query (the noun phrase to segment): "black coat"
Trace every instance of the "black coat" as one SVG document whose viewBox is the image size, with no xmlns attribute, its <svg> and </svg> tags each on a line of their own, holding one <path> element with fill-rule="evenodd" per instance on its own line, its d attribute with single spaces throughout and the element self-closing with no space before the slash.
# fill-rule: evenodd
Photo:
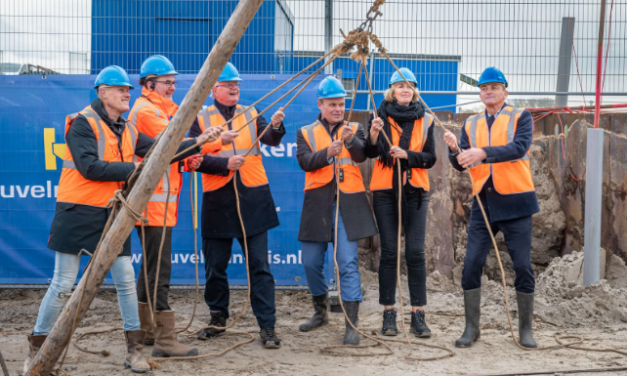
<svg viewBox="0 0 627 376">
<path fill-rule="evenodd" d="M 305 191 L 298 241 L 313 241 L 317 242 L 332 241 L 333 236 L 332 229 L 335 218 L 333 207 L 336 190 L 336 182 L 335 178 L 326 185 L 316 189 Z M 340 192 L 340 207 L 348 237 L 352 241 L 371 236 L 376 234 L 377 230 L 372 212 L 365 192 L 348 194 Z M 301 128 L 297 132 L 297 158 L 299 166 L 306 172 L 315 171 L 334 163 L 335 159 L 329 163 L 326 148 L 315 153 L 311 149 L 302 134 Z M 353 143 L 346 147 L 350 154 L 353 161 L 360 163 L 367 159 L 365 152 L 365 140 L 363 128 L 360 123 Z M 329 134 L 331 138 L 336 134 L 339 127 L 335 126 Z M 325 120 L 318 118 L 329 132 L 329 126 Z"/>
<path fill-rule="evenodd" d="M 204 193 L 203 198 L 201 216 L 201 232 L 203 238 L 222 239 L 239 238 L 243 236 L 236 205 L 235 193 L 233 182 L 229 181 L 226 185 L 214 191 Z M 237 180 L 241 212 L 247 236 L 257 235 L 278 226 L 279 222 L 269 185 L 250 188 L 243 185 L 239 173 L 235 173 L 233 177 Z M 228 177 L 228 158 L 209 155 L 204 155 L 201 165 L 197 171 L 202 173 Z M 282 123 L 279 129 L 271 129 L 265 133 L 259 142 L 271 146 L 278 146 L 286 132 Z M 215 105 L 225 119 L 232 119 L 236 106 L 227 107 L 215 101 Z M 266 127 L 270 126 L 262 115 L 256 121 L 258 135 L 262 133 Z M 198 125 L 194 124 L 190 131 L 190 137 L 195 137 L 201 133 Z M 232 123 L 227 126 L 232 130 Z"/>
<path fill-rule="evenodd" d="M 51 227 L 48 248 L 60 252 L 70 254 L 78 254 L 83 248 L 93 254 L 110 213 L 110 209 L 94 207 L 86 205 L 57 202 L 55 215 Z M 86 179 L 96 181 L 116 181 L 123 182 L 130 173 L 136 168 L 132 161 L 106 162 L 98 159 L 97 141 L 93 130 L 84 116 L 80 115 L 74 121 L 66 136 L 66 142 L 71 154 L 77 170 Z M 126 126 L 125 121 L 121 116 L 116 123 L 109 118 L 100 100 L 96 99 L 92 102 L 91 106 L 118 138 L 119 143 Z M 139 132 L 135 153 L 138 157 L 144 157 L 153 144 L 155 140 Z M 131 256 L 130 237 L 124 243 L 122 256 Z M 182 143 L 179 152 L 195 144 L 195 140 L 187 140 Z M 199 152 L 199 148 L 191 151 L 175 160 L 177 161 Z"/>
</svg>

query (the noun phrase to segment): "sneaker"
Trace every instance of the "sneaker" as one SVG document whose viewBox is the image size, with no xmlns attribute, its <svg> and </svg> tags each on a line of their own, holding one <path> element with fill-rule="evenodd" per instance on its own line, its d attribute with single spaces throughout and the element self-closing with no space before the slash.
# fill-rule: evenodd
<svg viewBox="0 0 627 376">
<path fill-rule="evenodd" d="M 395 308 L 387 309 L 383 311 L 382 334 L 386 336 L 396 336 L 398 332 L 397 325 L 396 327 L 397 310 Z"/>
<path fill-rule="evenodd" d="M 414 313 L 412 313 L 411 320 L 411 332 L 415 334 L 418 338 L 427 338 L 431 337 L 431 332 L 426 324 L 425 319 L 425 315 L 424 311 L 418 310 Z"/>
<path fill-rule="evenodd" d="M 277 349 L 281 347 L 281 343 L 275 332 L 274 327 L 269 328 L 260 329 L 260 335 L 263 345 L 267 349 Z"/>
<path fill-rule="evenodd" d="M 223 329 L 207 328 L 200 331 L 197 338 L 201 340 L 208 340 L 219 335 L 226 331 Z M 221 312 L 211 312 L 211 320 L 207 326 L 226 327 L 226 319 Z"/>
</svg>

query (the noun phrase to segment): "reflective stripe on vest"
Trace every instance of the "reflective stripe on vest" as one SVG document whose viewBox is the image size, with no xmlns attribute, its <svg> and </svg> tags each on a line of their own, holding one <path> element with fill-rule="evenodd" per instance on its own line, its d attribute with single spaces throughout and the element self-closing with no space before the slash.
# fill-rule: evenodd
<svg viewBox="0 0 627 376">
<path fill-rule="evenodd" d="M 347 148 L 343 146 L 341 151 L 334 159 L 334 163 L 314 171 L 305 173 L 305 191 L 320 188 L 330 183 L 336 175 L 336 169 L 342 169 L 342 179 L 339 184 L 341 191 L 345 193 L 353 193 L 366 191 L 360 170 L 357 164 L 353 161 Z M 313 153 L 323 150 L 329 147 L 334 140 L 322 123 L 316 120 L 316 122 L 301 129 L 303 137 L 308 144 Z M 355 134 L 360 124 L 356 123 L 345 123 L 338 129 L 335 135 L 335 140 L 339 140 L 342 127 L 346 126 L 350 126 Z"/>
<path fill-rule="evenodd" d="M 63 168 L 58 188 L 57 201 L 99 207 L 107 207 L 113 198 L 116 190 L 121 189 L 123 182 L 108 182 L 88 180 L 77 170 L 67 143 L 63 159 Z M 86 118 L 96 138 L 98 159 L 107 162 L 121 162 L 135 160 L 134 156 L 138 135 L 136 128 L 128 121 L 120 139 L 103 121 L 100 116 L 89 106 L 80 112 L 66 116 L 65 134 L 67 135 L 73 122 L 77 116 L 82 115 Z"/>
<path fill-rule="evenodd" d="M 517 114 L 522 113 L 523 109 L 514 108 L 509 106 L 502 109 L 499 115 L 509 115 L 509 120 L 507 126 L 507 144 L 512 143 L 514 139 L 516 128 L 516 123 L 515 119 Z M 484 112 L 479 114 L 475 115 L 468 119 L 470 122 L 470 132 L 469 134 L 471 147 L 476 147 L 477 143 L 477 128 L 478 120 L 485 116 Z M 515 160 L 509 162 L 513 162 L 521 160 L 529 161 L 529 157 L 526 153 L 522 158 Z M 476 167 L 482 163 L 478 163 L 471 166 Z M 496 122 L 496 118 L 494 121 Z"/>
<path fill-rule="evenodd" d="M 178 218 L 178 206 L 179 192 L 182 185 L 182 175 L 179 169 L 179 162 L 170 164 L 168 173 L 164 173 L 153 193 L 143 213 L 142 217 L 147 220 L 147 226 L 164 226 L 171 227 L 176 226 Z M 158 108 L 162 105 L 165 106 L 167 102 L 161 101 L 154 102 L 148 97 L 143 95 L 138 98 L 133 107 L 130 114 L 131 122 L 143 133 L 151 137 L 157 142 L 170 122 L 167 110 Z M 141 221 L 136 224 L 141 226 Z M 173 108 L 173 114 L 177 108 Z"/>
<path fill-rule="evenodd" d="M 534 191 L 535 189 L 531 175 L 530 166 L 529 149 L 523 157 L 515 160 L 495 163 L 478 163 L 471 166 L 470 171 L 473 181 L 473 195 L 481 191 L 488 178 L 492 177 L 494 187 L 497 192 L 504 195 L 521 193 Z M 491 127 L 488 128 L 485 114 L 482 112 L 468 119 L 464 130 L 467 134 L 471 148 L 476 148 L 504 146 L 513 142 L 517 127 L 517 119 L 524 110 L 508 106 L 500 111 Z"/>
<path fill-rule="evenodd" d="M 250 107 L 246 108 L 240 105 L 236 105 L 235 112 L 235 116 L 229 120 L 232 129 L 237 130 L 241 128 L 240 137 L 235 138 L 234 142 L 226 145 L 222 145 L 220 150 L 213 153 L 214 157 L 227 158 L 237 155 L 244 155 L 250 148 L 251 152 L 246 157 L 246 161 L 238 171 L 242 183 L 248 187 L 255 187 L 268 184 L 266 173 L 262 161 L 262 154 L 258 145 L 257 138 L 256 110 Z M 213 105 L 201 110 L 199 114 L 199 123 L 202 133 L 210 126 L 216 127 L 226 124 L 227 122 L 217 108 Z M 202 174 L 203 188 L 204 191 L 212 191 L 222 187 L 231 180 L 235 173 L 234 171 L 230 171 L 228 176 L 222 176 L 207 174 Z M 249 128 L 247 134 L 245 128 Z"/>
<path fill-rule="evenodd" d="M 431 114 L 426 114 L 422 119 L 415 120 L 409 147 L 409 150 L 416 152 L 422 152 L 427 139 L 430 127 L 433 126 L 434 118 Z M 393 189 L 393 184 L 394 168 L 384 166 L 380 159 L 376 159 L 370 184 L 370 191 Z M 428 174 L 426 169 L 418 168 L 411 168 L 408 179 L 407 170 L 403 174 L 403 185 L 408 183 L 417 188 L 422 188 L 426 191 L 430 191 L 430 186 Z M 393 145 L 399 145 L 402 132 L 399 132 L 399 127 L 393 119 L 389 118 Z M 422 133 L 415 131 L 420 128 Z"/>
</svg>

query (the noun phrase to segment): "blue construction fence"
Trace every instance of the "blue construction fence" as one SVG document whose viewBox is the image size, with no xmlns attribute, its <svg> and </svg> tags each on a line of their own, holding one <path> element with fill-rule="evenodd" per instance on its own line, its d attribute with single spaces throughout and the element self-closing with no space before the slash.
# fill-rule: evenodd
<svg viewBox="0 0 627 376">
<path fill-rule="evenodd" d="M 82 109 L 97 97 L 93 89 L 94 75 L 78 76 L 0 76 L 0 158 L 5 162 L 0 165 L 0 284 L 48 284 L 53 275 L 55 252 L 47 248 L 50 227 L 55 213 L 56 192 L 61 170 L 59 154 L 63 152 L 65 116 Z M 302 264 L 300 245 L 297 239 L 303 198 L 304 172 L 299 168 L 296 158 L 296 129 L 314 122 L 318 114 L 316 88 L 324 76 L 320 74 L 287 109 L 285 124 L 287 133 L 279 147 L 262 146 L 263 157 L 281 226 L 270 231 L 268 256 L 277 285 L 305 285 L 306 281 Z M 190 175 L 184 172 L 184 183 L 179 206 L 179 221 L 173 232 L 172 262 L 172 284 L 195 284 L 194 240 L 201 247 L 200 230 L 195 240 L 193 234 L 190 195 Z M 292 75 L 244 75 L 240 103 L 250 104 L 279 85 Z M 228 272 L 231 285 L 246 285 L 245 265 L 239 245 L 235 242 Z M 180 83 L 173 99 L 180 104 L 196 75 L 181 75 L 176 78 Z M 308 77 L 303 75 L 260 104 L 258 108 L 263 109 L 292 87 Z M 138 271 L 142 252 L 135 229 L 132 234 L 133 263 Z M 194 207 L 201 208 L 202 192 L 199 173 L 195 175 L 193 186 Z M 199 257 L 200 279 L 204 281 L 204 258 Z M 267 120 L 290 96 L 268 111 Z M 131 91 L 131 104 L 141 94 L 139 89 Z M 331 284 L 332 268 L 326 267 L 326 272 Z M 133 82 L 138 83 L 138 76 L 131 75 Z M 83 267 L 89 258 L 83 257 Z M 109 275 L 105 283 L 112 283 Z M 206 104 L 213 103 L 209 97 Z"/>
</svg>

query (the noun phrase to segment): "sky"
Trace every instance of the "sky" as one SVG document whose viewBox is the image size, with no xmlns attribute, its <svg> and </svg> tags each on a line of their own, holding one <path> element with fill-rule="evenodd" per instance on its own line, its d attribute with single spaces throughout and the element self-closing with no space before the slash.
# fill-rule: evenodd
<svg viewBox="0 0 627 376">
<path fill-rule="evenodd" d="M 551 92 L 556 90 L 557 70 L 562 17 L 574 17 L 574 26 L 572 40 L 577 58 L 571 58 L 570 92 L 594 91 L 600 6 L 598 0 L 572 0 L 565 4 L 554 1 L 490 1 L 444 1 L 388 0 L 381 8 L 383 15 L 375 21 L 373 30 L 391 53 L 456 56 L 460 58 L 459 71 L 476 79 L 486 66 L 496 66 L 503 70 L 508 78 L 511 91 Z M 88 72 L 91 35 L 91 0 L 1 0 L 0 5 L 0 61 L 38 64 L 65 73 L 79 74 Z M 627 0 L 615 0 L 612 12 L 611 34 L 604 92 L 627 92 Z M 320 51 L 324 50 L 324 0 L 285 0 L 295 18 L 294 51 Z M 356 27 L 364 20 L 372 1 L 360 0 L 333 0 L 333 45 L 341 42 L 340 27 L 346 32 Z M 626 103 L 627 96 L 615 97 L 604 97 L 604 103 Z M 581 104 L 583 100 L 580 94 L 570 98 L 569 104 Z M 471 91 L 475 89 L 459 81 L 458 91 Z M 608 0 L 605 20 L 609 22 L 612 0 Z M 458 103 L 477 98 L 460 96 Z M 606 22 L 605 37 L 610 31 L 610 23 Z M 157 6 L 164 0 L 150 0 Z M 593 100 L 592 96 L 586 96 L 586 102 Z"/>
</svg>

